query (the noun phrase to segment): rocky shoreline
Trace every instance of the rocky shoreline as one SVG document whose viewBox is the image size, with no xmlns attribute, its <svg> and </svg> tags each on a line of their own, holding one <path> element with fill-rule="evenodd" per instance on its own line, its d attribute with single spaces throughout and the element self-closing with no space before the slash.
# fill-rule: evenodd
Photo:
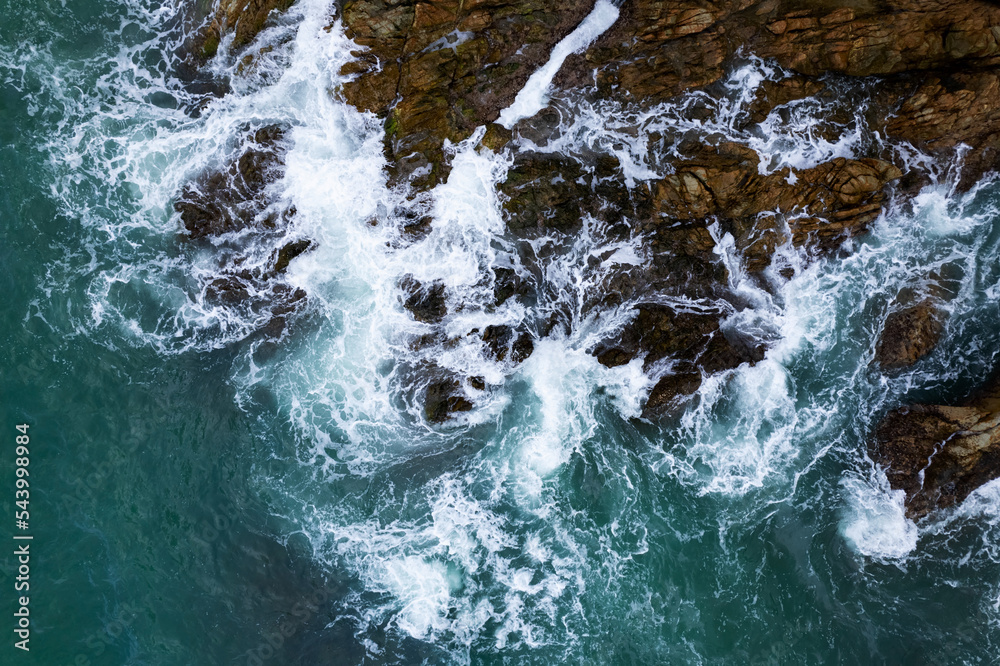
<svg viewBox="0 0 1000 666">
<path fill-rule="evenodd" d="M 747 307 L 721 257 L 720 238 L 731 237 L 745 278 L 772 292 L 795 272 L 779 250 L 790 245 L 811 257 L 846 251 L 844 241 L 864 233 L 892 198 L 910 196 L 934 178 L 927 163 L 908 162 L 893 146 L 908 145 L 945 165 L 961 157 L 957 186 L 966 189 L 995 168 L 1000 148 L 1000 5 L 978 0 L 679 1 L 626 0 L 614 25 L 586 49 L 569 57 L 556 75 L 551 105 L 507 128 L 496 121 L 552 50 L 595 7 L 591 0 L 343 0 L 337 12 L 346 34 L 360 47 L 343 73 L 351 78 L 338 93 L 349 104 L 383 118 L 389 181 L 415 201 L 448 178 L 451 168 L 449 147 L 479 133 L 481 149 L 507 154 L 513 163 L 500 190 L 508 232 L 531 264 L 530 242 L 546 234 L 578 234 L 585 219 L 598 221 L 612 238 L 643 238 L 648 262 L 639 269 L 629 265 L 607 276 L 587 308 L 631 307 L 631 322 L 589 351 L 608 368 L 636 361 L 655 379 L 643 413 L 649 419 L 672 413 L 687 402 L 708 375 L 761 361 L 773 340 L 726 325 L 731 316 Z M 872 458 L 885 467 L 892 486 L 906 491 L 908 515 L 916 519 L 961 501 L 977 486 L 1000 475 L 1000 402 L 993 389 L 959 407 L 913 405 L 889 414 L 872 436 Z M 618 157 L 603 150 L 567 156 L 543 150 L 565 130 L 567 112 L 556 100 L 571 98 L 593 105 L 612 103 L 642 112 L 698 92 L 707 100 L 724 99 L 726 75 L 751 56 L 774 63 L 787 73 L 761 82 L 756 96 L 734 113 L 729 134 L 693 130 L 684 136 L 646 135 L 644 159 L 663 175 L 641 181 L 628 177 Z M 294 210 L 276 216 L 262 188 L 268 172 L 280 168 L 280 128 L 251 128 L 258 146 L 185 190 L 175 205 L 191 238 L 225 234 L 236 228 L 281 226 Z M 807 168 L 772 167 L 749 142 L 764 122 L 780 119 L 791 103 L 818 98 L 829 114 L 816 133 L 832 145 L 854 132 L 853 158 L 836 156 Z M 944 330 L 947 287 L 900 295 L 884 315 L 884 330 L 873 354 L 879 371 L 890 373 L 912 365 L 931 352 Z M 287 9 L 291 0 L 257 0 L 244 4 L 220 0 L 192 47 L 193 58 L 211 58 L 224 35 L 232 33 L 231 49 L 245 48 L 273 13 Z M 287 292 L 275 278 L 294 256 L 310 249 L 307 238 L 283 246 L 270 270 L 244 275 L 234 268 L 231 282 L 214 286 L 220 297 L 239 299 L 246 291 L 273 291 L 277 333 L 307 295 Z M 424 384 L 425 416 L 436 423 L 473 408 L 476 391 L 490 390 L 481 377 L 462 377 L 429 367 Z M 540 328 L 496 326 L 467 333 L 481 342 L 484 356 L 506 364 L 510 372 L 531 355 L 534 341 L 570 323 L 556 316 Z M 400 282 L 400 303 L 419 321 L 436 328 L 450 313 L 444 285 Z M 508 268 L 492 271 L 496 308 L 513 298 L 531 307 L 537 285 Z M 703 103 L 677 106 L 689 127 L 714 113 Z M 415 238 L 433 228 L 434 218 L 422 214 L 405 230 Z"/>
</svg>

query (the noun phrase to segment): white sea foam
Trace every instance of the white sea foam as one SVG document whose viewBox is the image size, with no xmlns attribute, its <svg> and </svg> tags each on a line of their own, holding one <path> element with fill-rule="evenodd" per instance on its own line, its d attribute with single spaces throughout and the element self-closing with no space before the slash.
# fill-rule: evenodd
<svg viewBox="0 0 1000 666">
<path fill-rule="evenodd" d="M 959 265 L 962 278 L 948 335 L 963 336 L 963 318 L 1000 290 L 982 235 L 996 213 L 941 182 L 916 197 L 913 213 L 892 209 L 848 258 L 810 263 L 790 245 L 778 250 L 797 276 L 761 282 L 743 270 L 732 236 L 713 229 L 717 253 L 740 300 L 723 327 L 775 343 L 763 362 L 707 378 L 676 428 L 622 447 L 612 433 L 643 439 L 626 421 L 638 417 L 652 381 L 639 360 L 608 370 L 591 355 L 595 344 L 617 336 L 633 314 L 629 301 L 612 308 L 594 306 L 615 270 L 641 270 L 649 256 L 641 238 L 620 239 L 588 217 L 573 234 L 553 233 L 530 241 L 534 255 L 548 258 L 529 271 L 504 225 L 496 188 L 509 166 L 507 158 L 476 148 L 478 135 L 454 147 L 450 179 L 414 202 L 385 185 L 381 123 L 330 96 L 353 46 L 331 22 L 329 2 L 303 0 L 253 44 L 254 65 L 233 78 L 233 92 L 215 100 L 187 94 L 178 83 L 135 64 L 137 55 L 161 45 L 156 40 L 123 49 L 114 62 L 57 66 L 45 51 L 29 48 L 0 60 L 17 83 L 38 70 L 53 83 L 30 101 L 38 114 L 57 107 L 63 115 L 45 146 L 51 155 L 54 198 L 86 229 L 87 247 L 67 247 L 69 270 L 50 266 L 47 289 L 84 278 L 89 301 L 78 306 L 78 333 L 119 327 L 129 340 L 171 355 L 238 345 L 266 322 L 266 313 L 208 302 L 203 292 L 231 238 L 195 251 L 173 241 L 178 226 L 170 204 L 190 178 L 241 153 L 246 123 L 287 125 L 284 176 L 271 184 L 273 199 L 298 211 L 286 234 L 257 238 L 246 261 L 260 267 L 285 241 L 308 237 L 317 247 L 293 261 L 284 280 L 308 293 L 311 321 L 267 359 L 251 343 L 233 367 L 237 398 L 249 411 L 258 390 L 270 392 L 298 435 L 302 478 L 263 478 L 267 496 L 284 494 L 286 517 L 310 535 L 318 561 L 350 576 L 357 639 L 375 655 L 386 648 L 370 638 L 384 629 L 450 649 L 456 661 L 470 661 L 470 645 L 504 651 L 549 644 L 571 651 L 605 628 L 595 599 L 612 598 L 636 577 L 641 555 L 663 547 L 645 523 L 666 490 L 691 503 L 710 493 L 748 504 L 812 491 L 797 481 L 832 451 L 853 461 L 864 421 L 914 387 L 983 362 L 974 335 L 966 348 L 896 379 L 870 378 L 868 367 L 880 313 L 898 290 L 933 268 Z M 871 138 L 859 123 L 833 140 L 823 131 L 824 101 L 809 99 L 782 105 L 758 125 L 747 125 L 746 111 L 762 82 L 787 75 L 772 65 L 751 58 L 722 82 L 719 98 L 702 91 L 647 109 L 558 98 L 563 125 L 542 147 L 520 137 L 521 146 L 573 156 L 593 152 L 615 155 L 629 187 L 665 174 L 680 136 L 739 141 L 757 150 L 764 171 L 808 168 L 837 156 L 851 156 Z M 842 536 L 863 557 L 898 563 L 912 554 L 921 533 L 903 516 L 899 494 L 849 473 L 842 485 Z M 546 104 L 558 65 L 614 23 L 618 8 L 601 0 L 583 24 L 560 45 L 501 119 L 510 125 Z M 446 428 L 426 425 L 413 379 L 429 364 L 458 377 L 482 376 L 488 390 L 462 386 L 477 408 Z M 414 321 L 400 306 L 399 280 L 405 275 L 444 286 L 450 311 L 438 327 Z M 521 367 L 487 358 L 473 330 L 508 325 L 535 337 L 535 351 Z M 512 268 L 537 290 L 537 303 L 493 303 L 492 268 Z M 654 609 L 652 593 L 632 610 L 652 627 L 675 621 L 677 607 L 698 621 L 699 599 L 677 598 Z M 992 522 L 995 484 L 975 492 L 951 520 Z M 78 79 L 87 67 L 102 67 L 93 97 L 77 100 L 61 82 Z M 211 67 L 235 75 L 241 59 L 226 42 Z M 400 229 L 426 213 L 435 217 L 430 233 L 416 240 Z M 600 492 L 582 501 L 573 473 L 595 475 Z M 176 96 L 179 108 L 157 107 L 146 100 L 153 91 Z M 647 480 L 639 458 L 658 461 L 662 476 Z M 77 208 L 94 189 L 106 193 L 100 206 Z M 452 48 L 466 37 L 458 33 L 435 47 Z M 918 152 L 899 147 L 913 163 L 927 163 Z M 347 480 L 357 489 L 329 498 Z M 685 525 L 668 525 L 683 542 Z"/>
<path fill-rule="evenodd" d="M 849 477 L 842 481 L 847 507 L 840 527 L 842 535 L 853 549 L 860 554 L 881 561 L 895 561 L 906 557 L 917 547 L 918 533 L 916 525 L 905 516 L 903 490 L 890 490 L 883 474 L 879 474 L 875 482 Z"/>
<path fill-rule="evenodd" d="M 533 116 L 545 106 L 552 81 L 564 62 L 571 54 L 583 52 L 590 44 L 614 24 L 619 15 L 619 7 L 608 0 L 597 0 L 591 12 L 578 27 L 554 47 L 547 62 L 532 74 L 525 86 L 519 92 L 511 105 L 502 111 L 497 122 L 509 129 L 519 120 Z"/>
</svg>

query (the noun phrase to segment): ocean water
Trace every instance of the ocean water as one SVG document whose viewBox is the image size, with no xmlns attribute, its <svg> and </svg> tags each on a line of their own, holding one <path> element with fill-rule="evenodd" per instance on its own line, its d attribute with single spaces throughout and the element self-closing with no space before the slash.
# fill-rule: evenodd
<svg viewBox="0 0 1000 666">
<path fill-rule="evenodd" d="M 539 267 L 528 267 L 503 222 L 496 186 L 510 166 L 508 158 L 476 147 L 478 136 L 452 147 L 454 167 L 448 182 L 413 202 L 385 185 L 381 122 L 338 101 L 339 71 L 351 50 L 328 1 L 301 0 L 257 39 L 247 63 L 224 43 L 204 73 L 186 76 L 173 55 L 191 21 L 180 9 L 143 0 L 2 3 L 0 35 L 0 214 L 3 470 L 3 505 L 13 529 L 15 424 L 31 425 L 31 651 L 14 649 L 14 557 L 3 559 L 4 664 L 822 664 L 992 664 L 1000 653 L 1000 482 L 984 486 L 957 509 L 918 526 L 904 518 L 901 501 L 866 455 L 866 435 L 887 410 L 907 402 L 956 399 L 990 374 L 1000 347 L 1000 185 L 987 178 L 969 193 L 955 192 L 953 163 L 935 163 L 908 145 L 891 146 L 901 161 L 931 170 L 935 180 L 910 202 L 894 199 L 870 231 L 833 257 L 811 259 L 790 247 L 780 250 L 797 275 L 762 286 L 746 277 L 731 238 L 716 230 L 718 251 L 745 306 L 726 322 L 774 341 L 764 361 L 708 379 L 684 414 L 656 426 L 637 418 L 652 381 L 636 363 L 608 370 L 587 352 L 626 323 L 630 308 L 596 309 L 592 299 L 615 271 L 640 269 L 647 257 L 641 237 L 624 241 L 587 219 L 579 231 L 532 240 Z M 864 150 L 880 139 L 855 120 L 833 141 L 822 131 L 830 101 L 810 99 L 790 104 L 749 129 L 741 121 L 758 85 L 785 73 L 748 56 L 718 89 L 645 110 L 557 96 L 539 75 L 509 118 L 527 114 L 549 99 L 561 115 L 559 135 L 536 149 L 570 155 L 597 151 L 617 156 L 629 184 L 663 175 L 666 162 L 648 157 L 652 137 L 728 135 L 759 151 L 764 169 L 804 168 Z M 185 239 L 173 203 L 186 182 L 240 154 L 249 128 L 282 125 L 286 168 L 267 190 L 272 210 L 297 210 L 289 228 L 196 242 Z M 882 317 L 899 289 L 919 283 L 937 269 L 954 289 L 945 337 L 929 359 L 889 379 L 870 367 Z M 262 336 L 264 294 L 228 305 L 210 297 L 208 286 L 225 258 L 263 267 L 277 247 L 310 238 L 316 247 L 293 261 L 281 281 L 308 294 L 277 345 Z M 426 424 L 417 395 L 428 363 L 486 380 L 486 390 L 465 386 L 477 407 L 445 425 Z M 431 330 L 402 309 L 399 282 L 405 275 L 445 284 L 450 310 L 437 343 L 412 344 Z M 536 334 L 535 351 L 522 366 L 488 360 L 466 332 L 492 324 L 524 327 Z M 496 268 L 511 268 L 535 282 L 538 302 L 490 307 Z M 418 240 L 401 233 L 414 214 L 434 214 L 432 232 Z M 603 1 L 588 27 L 598 31 L 618 10 Z M 552 315 L 564 324 L 542 335 Z"/>
</svg>

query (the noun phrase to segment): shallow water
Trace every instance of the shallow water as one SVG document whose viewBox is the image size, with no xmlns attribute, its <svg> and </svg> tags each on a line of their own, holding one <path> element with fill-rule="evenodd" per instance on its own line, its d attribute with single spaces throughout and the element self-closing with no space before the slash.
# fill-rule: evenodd
<svg viewBox="0 0 1000 666">
<path fill-rule="evenodd" d="M 384 185 L 380 122 L 337 101 L 338 72 L 350 49 L 325 1 L 304 0 L 258 39 L 272 46 L 218 98 L 179 77 L 169 54 L 184 34 L 175 9 L 142 2 L 68 2 L 59 9 L 4 1 L 0 31 L 0 199 L 3 307 L 2 423 L 13 443 L 15 423 L 31 424 L 34 552 L 31 663 L 160 664 L 289 663 L 993 663 L 1000 645 L 1000 482 L 985 486 L 957 510 L 919 527 L 904 519 L 900 503 L 865 454 L 866 435 L 885 411 L 908 401 L 954 399 L 986 377 L 1000 348 L 998 185 L 986 181 L 968 195 L 952 191 L 947 164 L 911 205 L 896 204 L 841 256 L 812 261 L 785 247 L 797 275 L 766 290 L 745 278 L 726 236 L 716 240 L 746 307 L 727 322 L 775 340 L 764 362 L 711 378 L 682 416 L 657 428 L 636 418 L 651 382 L 638 363 L 606 369 L 588 351 L 627 321 L 629 307 L 595 310 L 591 298 L 613 271 L 645 261 L 642 239 L 621 240 L 591 220 L 577 233 L 533 240 L 535 255 L 549 257 L 533 275 L 505 229 L 495 187 L 510 166 L 505 157 L 475 148 L 478 136 L 456 147 L 450 180 L 414 203 Z M 615 154 L 632 183 L 662 174 L 665 166 L 647 158 L 646 141 L 693 132 L 736 137 L 762 154 L 764 168 L 806 168 L 877 141 L 856 125 L 833 144 L 814 130 L 825 114 L 821 101 L 804 99 L 753 129 L 741 129 L 740 114 L 763 79 L 784 74 L 749 58 L 714 97 L 702 93 L 646 111 L 555 97 L 561 132 L 538 150 Z M 172 203 L 185 182 L 239 153 L 246 126 L 286 125 L 285 175 L 270 185 L 272 206 L 298 211 L 287 232 L 196 243 L 184 241 Z M 957 277 L 946 336 L 934 353 L 910 372 L 889 380 L 869 367 L 882 316 L 900 287 L 919 281 L 934 267 Z M 315 239 L 317 248 L 292 261 L 285 281 L 308 292 L 308 303 L 276 347 L 256 332 L 268 316 L 250 304 L 222 306 L 205 294 L 224 254 L 241 252 L 260 266 L 289 239 Z M 534 353 L 521 367 L 488 360 L 470 339 L 418 348 L 411 341 L 430 330 L 402 309 L 398 284 L 404 275 L 445 284 L 451 312 L 443 324 L 448 339 L 491 324 L 523 325 L 537 336 Z M 472 393 L 477 407 L 444 427 L 425 424 L 413 379 L 428 361 L 496 387 Z M 536 281 L 538 303 L 492 308 L 494 268 L 510 267 Z M 434 212 L 433 231 L 418 241 L 401 234 L 413 212 Z M 224 43 L 211 68 L 225 78 L 240 65 Z M 897 146 L 905 160 L 924 160 L 914 149 Z M 542 336 L 553 314 L 563 325 Z M 686 108 L 709 107 L 693 121 Z"/>
</svg>

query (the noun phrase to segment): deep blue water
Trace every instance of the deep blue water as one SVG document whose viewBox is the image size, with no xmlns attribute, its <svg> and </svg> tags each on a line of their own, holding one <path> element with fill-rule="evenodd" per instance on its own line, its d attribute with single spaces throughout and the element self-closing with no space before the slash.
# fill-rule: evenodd
<svg viewBox="0 0 1000 666">
<path fill-rule="evenodd" d="M 770 293 L 746 284 L 754 315 L 779 340 L 764 362 L 707 381 L 696 403 L 675 421 L 654 425 L 635 418 L 647 381 L 635 366 L 606 370 L 586 350 L 622 311 L 594 319 L 581 307 L 582 295 L 604 277 L 588 258 L 612 251 L 626 263 L 637 248 L 615 246 L 596 228 L 552 242 L 561 248 L 544 276 L 551 306 L 571 313 L 573 333 L 538 340 L 532 357 L 518 370 L 488 364 L 462 344 L 416 352 L 409 341 L 423 330 L 400 307 L 396 285 L 403 274 L 442 280 L 475 305 L 488 269 L 511 260 L 494 187 L 507 167 L 502 158 L 460 146 L 452 179 L 434 194 L 435 231 L 419 243 L 399 244 L 392 224 L 402 198 L 384 187 L 379 123 L 336 101 L 339 64 L 349 57 L 345 39 L 323 30 L 331 10 L 318 0 L 303 2 L 261 40 L 276 46 L 217 98 L 179 76 L 169 53 L 182 32 L 173 9 L 141 2 L 16 3 L 3 0 L 0 30 L 0 300 L 3 508 L 13 529 L 15 424 L 31 425 L 31 652 L 13 648 L 13 557 L 5 559 L 2 663 L 182 664 L 575 663 L 609 664 L 994 663 L 1000 642 L 1000 485 L 988 485 L 957 510 L 918 527 L 909 522 L 866 455 L 866 435 L 882 413 L 909 400 L 952 400 L 986 377 L 1000 348 L 997 187 L 989 182 L 969 195 L 954 194 L 945 178 L 910 205 L 897 204 L 844 255 L 804 264 L 794 279 Z M 206 300 L 204 289 L 228 247 L 186 241 L 171 204 L 186 181 L 237 154 L 246 123 L 286 125 L 287 169 L 273 193 L 299 211 L 287 237 L 312 237 L 318 247 L 294 261 L 285 280 L 308 293 L 308 303 L 276 346 L 261 338 L 259 312 Z M 869 367 L 882 316 L 897 290 L 942 266 L 959 276 L 946 336 L 932 356 L 901 377 L 886 379 Z M 422 353 L 457 370 L 474 369 L 498 387 L 455 424 L 430 427 L 420 416 L 408 376 Z M 802 106 L 794 123 L 762 127 L 753 138 L 762 152 L 804 165 L 856 150 L 866 138 L 818 146 L 802 131 L 821 110 Z M 626 142 L 629 111 L 579 104 L 566 135 Z M 532 312 L 471 309 L 453 330 L 496 321 L 531 321 Z M 682 131 L 673 106 L 644 117 L 644 131 Z M 232 243 L 261 262 L 283 238 L 260 237 Z M 751 91 L 768 67 L 752 62 L 734 73 L 734 90 Z M 213 65 L 223 79 L 238 66 L 224 51 Z M 740 101 L 719 100 L 719 127 Z"/>
</svg>

